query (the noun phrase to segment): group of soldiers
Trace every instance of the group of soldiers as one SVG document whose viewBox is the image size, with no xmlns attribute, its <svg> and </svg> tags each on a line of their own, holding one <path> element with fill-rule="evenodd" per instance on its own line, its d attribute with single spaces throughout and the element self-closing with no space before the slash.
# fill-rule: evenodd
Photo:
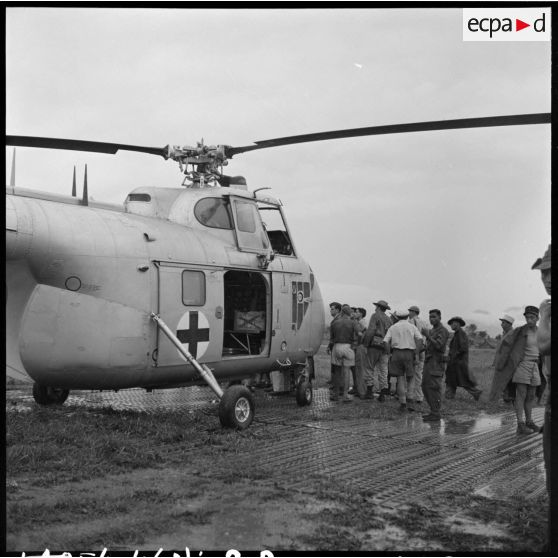
<svg viewBox="0 0 558 558">
<path fill-rule="evenodd" d="M 468 367 L 468 338 L 463 329 L 465 322 L 460 316 L 452 317 L 447 323 L 455 333 L 448 345 L 449 331 L 442 325 L 440 309 L 429 310 L 429 326 L 419 317 L 420 309 L 416 306 L 393 312 L 389 317 L 386 312 L 392 309 L 385 300 L 374 301 L 375 310 L 367 325 L 364 319 L 367 312 L 362 308 L 355 308 L 335 302 L 330 303 L 330 312 L 333 319 L 330 326 L 330 342 L 327 350 L 331 354 L 332 376 L 331 400 L 350 402 L 349 393 L 359 398 L 373 400 L 375 391 L 379 392 L 378 402 L 383 402 L 391 392 L 391 383 L 394 378 L 400 412 L 419 411 L 423 398 L 429 404 L 430 412 L 422 416 L 425 421 L 439 421 L 441 417 L 442 379 L 446 375 L 446 397 L 454 398 L 457 387 L 464 387 L 477 401 L 482 392 L 470 377 Z M 349 390 L 351 374 L 354 386 Z"/>
<path fill-rule="evenodd" d="M 458 387 L 465 389 L 477 401 L 482 393 L 470 372 L 468 363 L 469 339 L 464 329 L 465 321 L 459 316 L 451 317 L 447 323 L 453 332 L 453 337 L 443 324 L 440 309 L 429 310 L 427 325 L 420 317 L 420 308 L 414 306 L 387 314 L 391 308 L 385 300 L 374 301 L 375 311 L 366 324 L 366 310 L 335 302 L 330 303 L 331 322 L 328 352 L 331 356 L 331 401 L 352 402 L 350 395 L 363 399 L 375 400 L 374 393 L 379 392 L 378 402 L 383 402 L 391 392 L 391 382 L 394 381 L 400 412 L 421 411 L 421 404 L 424 399 L 431 409 L 422 418 L 426 421 L 437 421 L 441 420 L 442 384 L 445 375 L 445 398 L 454 399 Z M 524 313 L 526 324 L 513 330 L 513 318 L 505 314 L 501 319 L 503 334 L 496 351 L 494 363 L 495 373 L 489 399 L 495 401 L 504 393 L 504 400 L 514 401 L 518 424 L 517 433 L 521 435 L 542 431 L 531 417 L 537 391 L 540 395 L 546 383 L 543 356 L 550 355 L 550 300 L 542 302 L 541 307 L 527 306 Z M 543 284 L 550 295 L 550 245 L 543 258 L 538 259 L 533 268 L 541 271 Z M 537 326 L 539 315 L 544 323 L 542 328 L 548 346 L 542 346 Z M 549 362 L 546 367 L 550 373 Z"/>
</svg>

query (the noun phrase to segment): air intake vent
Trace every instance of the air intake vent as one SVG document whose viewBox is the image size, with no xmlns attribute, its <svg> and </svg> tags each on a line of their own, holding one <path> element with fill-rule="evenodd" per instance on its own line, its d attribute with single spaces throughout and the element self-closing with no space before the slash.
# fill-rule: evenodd
<svg viewBox="0 0 558 558">
<path fill-rule="evenodd" d="M 128 195 L 127 201 L 132 202 L 132 201 L 143 202 L 150 202 L 152 197 L 148 194 L 140 193 L 132 193 Z"/>
</svg>

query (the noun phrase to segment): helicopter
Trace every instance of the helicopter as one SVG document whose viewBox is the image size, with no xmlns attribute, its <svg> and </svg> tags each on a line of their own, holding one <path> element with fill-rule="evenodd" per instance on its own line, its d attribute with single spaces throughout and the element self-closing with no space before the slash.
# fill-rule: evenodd
<svg viewBox="0 0 558 558">
<path fill-rule="evenodd" d="M 244 177 L 223 174 L 223 169 L 234 156 L 259 149 L 339 138 L 482 127 L 545 124 L 552 120 L 549 112 L 373 126 L 300 135 L 258 141 L 246 146 L 210 145 L 152 147 L 71 139 L 6 135 L 7 146 L 56 149 L 113 154 L 125 150 L 159 156 L 177 162 L 184 177 L 181 187 L 137 187 L 129 193 L 122 205 L 93 201 L 88 194 L 86 166 L 81 198 L 76 195 L 75 167 L 71 197 L 15 187 L 14 166 L 6 198 L 6 353 L 8 369 L 26 372 L 33 380 L 33 397 L 39 405 L 63 405 L 71 390 L 163 389 L 207 384 L 219 400 L 218 418 L 223 426 L 244 429 L 252 423 L 255 410 L 253 392 L 240 382 L 257 374 L 274 374 L 274 391 L 294 391 L 299 406 L 312 404 L 315 356 L 321 344 L 325 326 L 324 304 L 316 276 L 295 245 L 280 201 L 259 189 L 248 190 Z M 220 384 L 229 381 L 224 391 Z"/>
</svg>

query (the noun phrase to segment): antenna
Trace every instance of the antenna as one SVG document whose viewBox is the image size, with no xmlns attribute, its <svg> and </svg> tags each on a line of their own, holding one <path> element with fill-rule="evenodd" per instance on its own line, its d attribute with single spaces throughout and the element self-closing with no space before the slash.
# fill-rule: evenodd
<svg viewBox="0 0 558 558">
<path fill-rule="evenodd" d="M 11 171 L 10 185 L 11 187 L 15 187 L 15 182 L 16 162 L 16 150 L 14 147 L 13 153 Z"/>
<path fill-rule="evenodd" d="M 73 175 L 72 193 L 72 197 L 76 197 L 76 167 L 74 164 Z"/>
<path fill-rule="evenodd" d="M 88 198 L 87 177 L 87 163 L 85 166 L 84 180 L 83 193 L 82 204 L 86 206 L 88 206 Z"/>
</svg>

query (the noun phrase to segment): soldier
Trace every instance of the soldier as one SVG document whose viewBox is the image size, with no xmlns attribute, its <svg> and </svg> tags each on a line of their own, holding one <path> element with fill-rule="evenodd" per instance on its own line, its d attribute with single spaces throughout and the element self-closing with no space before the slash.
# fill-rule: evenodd
<svg viewBox="0 0 558 558">
<path fill-rule="evenodd" d="M 551 298 L 543 300 L 539 308 L 540 320 L 536 338 L 540 354 L 543 359 L 543 371 L 547 384 L 547 389 L 543 433 L 543 449 L 546 474 L 546 483 L 549 500 L 552 501 L 551 496 L 551 402 L 550 390 L 551 386 Z M 531 268 L 535 270 L 540 270 L 542 283 L 550 298 L 551 292 L 551 244 L 547 250 L 542 258 L 538 258 Z M 558 546 L 558 535 L 557 530 L 552 528 L 551 517 L 553 507 L 549 505 L 548 538 L 548 550 L 555 550 Z"/>
<path fill-rule="evenodd" d="M 454 399 L 457 387 L 462 387 L 467 391 L 478 401 L 482 392 L 478 387 L 471 376 L 468 365 L 469 347 L 468 335 L 461 329 L 465 326 L 465 322 L 460 316 L 456 316 L 447 321 L 454 333 L 449 346 L 449 360 L 446 370 L 446 399 Z"/>
<path fill-rule="evenodd" d="M 437 308 L 429 311 L 429 321 L 433 328 L 426 333 L 426 346 L 425 363 L 423 373 L 422 388 L 426 401 L 430 407 L 430 413 L 422 416 L 424 421 L 439 421 L 441 417 L 441 399 L 442 381 L 444 373 L 446 359 L 445 354 L 446 347 L 449 336 L 449 331 L 441 324 L 441 312 Z"/>
<path fill-rule="evenodd" d="M 514 330 L 513 326 L 514 318 L 506 314 L 500 319 L 502 330 L 502 337 L 496 349 L 493 365 L 495 370 L 489 397 L 489 401 L 494 401 L 498 399 L 503 390 L 504 392 L 504 401 L 508 402 L 514 400 L 515 396 L 515 386 L 511 380 L 514 370 L 509 359 L 509 354 L 514 341 Z"/>
<path fill-rule="evenodd" d="M 327 354 L 331 356 L 331 351 L 333 344 L 331 341 L 331 327 L 336 320 L 341 318 L 341 304 L 338 302 L 333 302 L 329 304 L 330 310 L 330 314 L 332 318 L 330 325 L 330 342 L 327 349 Z M 333 390 L 334 381 L 337 371 L 336 367 L 333 363 L 333 359 L 331 359 L 330 378 L 328 382 L 330 386 L 330 390 L 333 396 L 334 388 Z"/>
<path fill-rule="evenodd" d="M 379 365 L 378 378 L 378 383 L 380 391 L 379 401 L 383 402 L 388 391 L 388 362 L 389 356 L 386 352 L 383 340 L 389 328 L 392 324 L 391 320 L 386 314 L 386 310 L 390 310 L 388 303 L 383 300 L 373 303 L 376 307 L 376 311 L 371 315 L 368 327 L 364 335 L 363 341 L 363 345 L 367 348 L 367 352 L 369 368 L 365 369 L 366 394 L 365 399 L 373 399 L 374 372 L 377 364 Z"/>
<path fill-rule="evenodd" d="M 366 310 L 359 306 L 354 313 L 355 319 L 359 332 L 358 343 L 355 352 L 355 367 L 352 368 L 353 376 L 353 391 L 348 393 L 352 393 L 357 397 L 364 398 L 366 387 L 364 380 L 364 370 L 367 364 L 368 358 L 366 348 L 363 346 L 362 341 L 367 328 L 367 324 L 365 319 L 366 315 Z"/>
</svg>

